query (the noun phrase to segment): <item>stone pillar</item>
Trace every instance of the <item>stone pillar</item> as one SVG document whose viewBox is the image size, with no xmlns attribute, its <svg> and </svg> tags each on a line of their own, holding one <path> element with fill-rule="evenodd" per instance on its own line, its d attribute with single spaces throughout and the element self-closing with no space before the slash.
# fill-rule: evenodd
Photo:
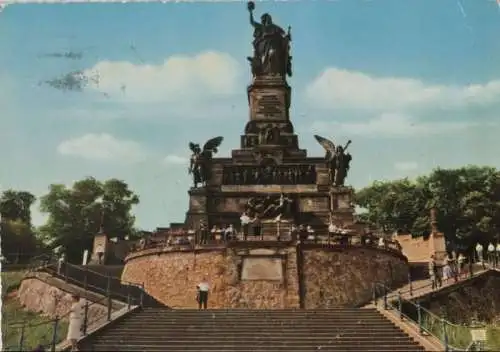
<svg viewBox="0 0 500 352">
<path fill-rule="evenodd" d="M 433 207 L 430 211 L 430 220 L 431 234 L 429 238 L 429 257 L 433 254 L 436 260 L 444 260 L 447 256 L 445 239 L 443 233 L 439 232 L 438 228 L 437 215 L 437 209 Z"/>
<path fill-rule="evenodd" d="M 101 232 L 95 235 L 94 238 L 93 248 L 90 263 L 97 264 L 99 263 L 99 253 L 102 253 L 101 259 L 101 263 L 105 265 L 107 258 L 109 250 L 108 241 L 108 237 L 102 230 Z"/>
<path fill-rule="evenodd" d="M 198 231 L 200 226 L 200 222 L 204 221 L 207 227 L 210 229 L 211 224 L 208 223 L 208 200 L 209 202 L 208 192 L 206 188 L 192 188 L 189 192 L 190 199 L 189 200 L 189 209 L 187 214 L 186 219 L 185 225 L 187 230 L 192 229 Z"/>
</svg>

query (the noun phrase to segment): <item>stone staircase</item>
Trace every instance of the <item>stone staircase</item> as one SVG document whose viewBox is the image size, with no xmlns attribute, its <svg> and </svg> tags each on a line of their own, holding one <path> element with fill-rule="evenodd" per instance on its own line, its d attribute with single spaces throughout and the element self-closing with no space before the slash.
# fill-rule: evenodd
<svg viewBox="0 0 500 352">
<path fill-rule="evenodd" d="M 255 352 L 288 351 L 390 351 L 394 352 L 403 351 L 425 351 L 422 347 L 374 309 L 343 308 L 326 310 L 228 310 L 170 310 L 163 308 L 145 308 L 132 313 L 84 339 L 80 344 L 80 350 L 85 351 L 212 351 L 222 352 L 239 351 Z"/>
</svg>

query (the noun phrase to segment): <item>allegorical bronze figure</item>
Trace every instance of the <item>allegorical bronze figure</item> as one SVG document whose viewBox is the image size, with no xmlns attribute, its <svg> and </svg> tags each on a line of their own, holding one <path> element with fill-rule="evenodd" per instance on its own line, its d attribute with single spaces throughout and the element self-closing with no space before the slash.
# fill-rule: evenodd
<svg viewBox="0 0 500 352">
<path fill-rule="evenodd" d="M 221 144 L 223 139 L 224 138 L 219 136 L 211 139 L 206 142 L 202 150 L 199 145 L 191 142 L 189 144 L 189 148 L 191 149 L 192 153 L 190 160 L 190 165 L 188 171 L 191 176 L 192 174 L 194 187 L 197 188 L 199 184 L 205 185 L 210 180 L 211 176 L 211 162 L 214 154 L 218 152 L 218 148 Z"/>
<path fill-rule="evenodd" d="M 346 153 L 347 148 L 351 143 L 350 139 L 344 147 L 340 146 L 336 146 L 333 142 L 321 136 L 316 135 L 314 136 L 318 143 L 326 150 L 325 160 L 329 169 L 330 179 L 331 184 L 335 186 L 343 186 L 349 170 L 352 157 L 349 153 Z"/>
<path fill-rule="evenodd" d="M 292 76 L 292 72 L 290 51 L 291 33 L 291 27 L 288 27 L 287 33 L 280 27 L 273 23 L 271 16 L 266 13 L 262 15 L 260 24 L 254 20 L 253 12 L 255 5 L 253 1 L 247 2 L 250 15 L 250 23 L 254 29 L 254 38 L 253 42 L 254 56 L 246 58 L 250 61 L 253 75 L 257 76 L 276 75 L 284 77 L 288 76 Z"/>
</svg>

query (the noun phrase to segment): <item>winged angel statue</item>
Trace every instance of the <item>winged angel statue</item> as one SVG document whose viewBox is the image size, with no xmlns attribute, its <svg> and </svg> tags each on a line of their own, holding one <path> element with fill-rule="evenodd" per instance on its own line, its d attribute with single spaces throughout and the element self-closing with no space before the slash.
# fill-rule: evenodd
<svg viewBox="0 0 500 352">
<path fill-rule="evenodd" d="M 189 147 L 192 152 L 190 160 L 190 164 L 188 172 L 193 176 L 194 187 L 198 189 L 198 184 L 206 185 L 206 183 L 210 180 L 211 174 L 211 161 L 214 154 L 218 152 L 218 149 L 221 144 L 224 138 L 220 136 L 208 140 L 204 145 L 202 150 L 199 144 L 197 144 L 190 142 Z"/>
<path fill-rule="evenodd" d="M 337 186 L 343 186 L 348 172 L 350 167 L 350 163 L 353 157 L 348 153 L 346 153 L 347 148 L 351 143 L 350 139 L 344 147 L 339 145 L 337 146 L 331 141 L 323 137 L 317 135 L 313 135 L 318 142 L 326 151 L 325 160 L 329 169 L 330 181 L 332 185 Z"/>
</svg>

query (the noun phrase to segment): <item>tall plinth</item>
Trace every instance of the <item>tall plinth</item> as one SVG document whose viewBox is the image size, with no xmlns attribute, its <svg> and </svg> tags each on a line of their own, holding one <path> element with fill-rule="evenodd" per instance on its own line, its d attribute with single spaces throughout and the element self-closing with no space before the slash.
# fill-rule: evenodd
<svg viewBox="0 0 500 352">
<path fill-rule="evenodd" d="M 307 151 L 299 148 L 299 142 L 289 115 L 291 95 L 291 88 L 283 77 L 256 77 L 248 87 L 249 119 L 241 136 L 241 147 L 232 151 L 231 158 L 214 158 L 211 162 L 211 178 L 204 187 L 191 189 L 189 207 L 186 219 L 186 227 L 198 229 L 202 220 L 210 227 L 219 227 L 231 224 L 236 228 L 240 228 L 240 217 L 252 202 L 271 204 L 278 204 L 282 194 L 290 201 L 288 213 L 283 217 L 287 224 L 310 225 L 318 232 L 325 232 L 331 219 L 339 226 L 350 226 L 353 222 L 352 190 L 348 187 L 335 187 L 330 184 L 329 170 L 323 158 L 307 157 Z M 264 214 L 261 220 L 264 225 L 272 222 L 276 214 Z M 264 229 L 276 227 L 267 225 Z"/>
</svg>

